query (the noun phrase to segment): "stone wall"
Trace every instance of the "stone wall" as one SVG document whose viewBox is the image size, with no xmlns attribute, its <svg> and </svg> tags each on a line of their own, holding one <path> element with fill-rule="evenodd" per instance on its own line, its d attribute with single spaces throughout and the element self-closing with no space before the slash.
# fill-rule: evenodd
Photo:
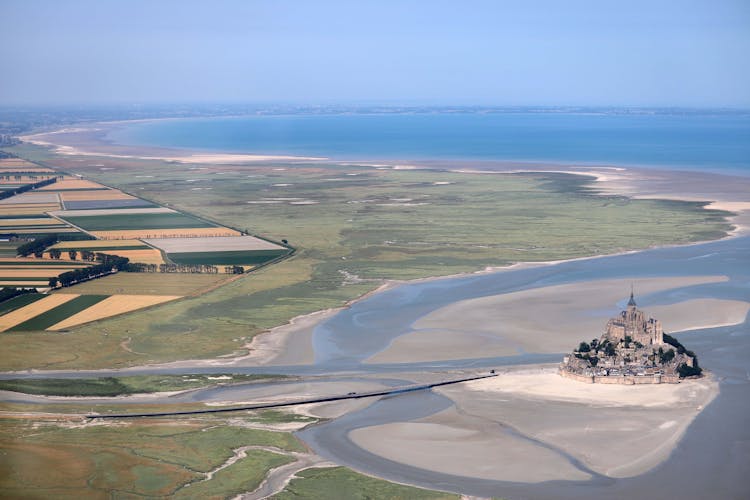
<svg viewBox="0 0 750 500">
<path fill-rule="evenodd" d="M 679 376 L 667 375 L 637 376 L 598 376 L 578 374 L 569 371 L 562 367 L 559 371 L 561 376 L 585 383 L 613 384 L 628 385 L 647 385 L 669 383 L 680 383 Z"/>
</svg>

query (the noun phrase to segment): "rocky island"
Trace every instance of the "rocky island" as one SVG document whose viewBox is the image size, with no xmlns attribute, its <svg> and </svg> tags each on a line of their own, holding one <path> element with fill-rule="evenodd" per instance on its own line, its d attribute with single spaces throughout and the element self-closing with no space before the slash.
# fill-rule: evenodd
<svg viewBox="0 0 750 500">
<path fill-rule="evenodd" d="M 649 317 L 642 311 L 638 309 L 632 292 L 625 310 L 608 321 L 605 332 L 601 337 L 590 342 L 582 342 L 571 354 L 564 357 L 559 369 L 562 376 L 589 383 L 627 384 L 638 384 L 679 383 L 682 378 L 698 376 L 703 372 L 693 351 L 686 350 L 679 341 L 664 332 L 660 321 Z"/>
</svg>

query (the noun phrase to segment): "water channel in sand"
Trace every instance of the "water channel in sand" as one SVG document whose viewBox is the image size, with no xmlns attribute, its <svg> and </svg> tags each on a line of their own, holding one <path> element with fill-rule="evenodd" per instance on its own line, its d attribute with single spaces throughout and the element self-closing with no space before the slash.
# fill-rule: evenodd
<svg viewBox="0 0 750 500">
<path fill-rule="evenodd" d="M 319 455 L 364 472 L 396 481 L 480 496 L 504 496 L 514 498 L 618 498 L 642 496 L 648 498 L 750 498 L 750 480 L 746 477 L 750 460 L 750 428 L 747 424 L 750 413 L 750 323 L 746 320 L 741 325 L 692 331 L 678 337 L 699 355 L 701 363 L 719 379 L 721 394 L 695 418 L 670 458 L 646 474 L 626 479 L 612 479 L 596 474 L 560 449 L 558 453 L 571 465 L 593 477 L 587 481 L 550 481 L 533 484 L 478 479 L 441 473 L 405 465 L 368 453 L 348 438 L 351 431 L 370 426 L 409 421 L 434 414 L 452 405 L 450 399 L 435 393 L 416 393 L 389 397 L 320 425 L 313 426 L 297 434 Z M 727 276 L 728 280 L 683 287 L 642 296 L 643 303 L 655 305 L 705 298 L 750 301 L 750 236 L 702 244 L 652 250 L 630 254 L 565 262 L 553 265 L 406 284 L 366 298 L 317 326 L 313 338 L 317 361 L 312 365 L 232 367 L 231 371 L 239 373 L 284 373 L 294 375 L 328 375 L 327 380 L 338 388 L 361 381 L 370 384 L 394 385 L 422 371 L 485 368 L 507 365 L 558 361 L 560 355 L 521 353 L 515 356 L 394 364 L 364 363 L 369 357 L 387 348 L 394 339 L 411 330 L 411 325 L 430 312 L 458 301 L 553 285 L 617 278 L 693 276 Z M 25 375 L 73 377 L 135 374 L 216 372 L 216 367 L 142 367 L 125 371 L 65 372 Z M 233 400 L 244 397 L 237 386 L 193 392 L 189 400 Z"/>
<path fill-rule="evenodd" d="M 639 496 L 650 498 L 747 498 L 750 488 L 746 473 L 750 464 L 750 431 L 746 425 L 750 414 L 750 325 L 747 320 L 741 325 L 686 332 L 679 337 L 698 353 L 702 365 L 710 369 L 720 382 L 721 393 L 691 424 L 685 436 L 668 460 L 648 473 L 629 479 L 610 479 L 597 475 L 590 481 L 552 481 L 534 484 L 482 480 L 433 472 L 390 461 L 359 448 L 348 437 L 353 430 L 374 425 L 408 421 L 438 412 L 450 405 L 450 400 L 434 394 L 410 394 L 382 400 L 364 409 L 328 423 L 306 429 L 298 434 L 318 453 L 339 463 L 392 480 L 480 496 L 509 496 L 515 498 L 617 498 Z M 650 295 L 643 300 L 654 305 L 697 298 L 750 300 L 750 238 L 744 237 L 691 246 L 659 249 L 618 256 L 567 262 L 556 265 L 498 273 L 408 284 L 363 300 L 318 326 L 314 334 L 317 367 L 370 371 L 448 367 L 494 366 L 497 362 L 510 363 L 513 357 L 399 365 L 367 365 L 360 362 L 386 348 L 394 338 L 411 330 L 411 325 L 424 315 L 448 304 L 462 300 L 538 287 L 608 278 L 703 275 L 721 275 L 729 277 L 729 281 L 691 286 Z M 516 357 L 518 363 L 529 362 L 528 354 Z M 570 461 L 580 469 L 591 472 L 579 463 Z"/>
</svg>

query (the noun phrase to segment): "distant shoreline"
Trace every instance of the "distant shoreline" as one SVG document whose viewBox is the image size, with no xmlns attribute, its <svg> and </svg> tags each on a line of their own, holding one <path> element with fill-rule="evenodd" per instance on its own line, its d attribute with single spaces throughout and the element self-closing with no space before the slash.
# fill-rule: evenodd
<svg viewBox="0 0 750 500">
<path fill-rule="evenodd" d="M 520 168 L 539 167 L 618 168 L 696 172 L 750 177 L 750 158 L 737 165 L 736 157 L 716 162 L 703 156 L 697 163 L 690 160 L 680 161 L 679 157 L 669 156 L 682 148 L 680 143 L 667 144 L 668 151 L 656 150 L 654 158 L 673 158 L 667 161 L 656 162 L 634 158 L 603 159 L 585 158 L 590 148 L 575 143 L 581 154 L 570 153 L 552 157 L 509 150 L 495 154 L 481 147 L 486 145 L 478 135 L 480 142 L 475 144 L 475 134 L 463 134 L 467 140 L 466 151 L 482 151 L 475 155 L 436 150 L 422 154 L 416 153 L 419 147 L 403 155 L 399 154 L 400 143 L 391 144 L 387 142 L 370 152 L 366 146 L 370 145 L 365 141 L 361 152 L 357 143 L 352 151 L 328 152 L 300 147 L 299 151 L 291 152 L 286 144 L 281 146 L 270 138 L 267 147 L 257 145 L 238 148 L 223 144 L 201 147 L 194 144 L 166 145 L 148 141 L 141 143 L 136 139 L 130 142 L 117 139 L 117 132 L 131 125 L 186 121 L 195 122 L 285 118 L 350 117 L 350 113 L 312 114 L 283 113 L 266 115 L 244 114 L 212 116 L 147 118 L 82 123 L 29 133 L 20 137 L 22 141 L 53 148 L 57 154 L 149 159 L 191 163 L 208 163 L 223 164 L 265 161 L 307 162 L 322 161 L 341 163 L 406 164 L 431 164 L 445 162 L 462 165 L 514 166 Z M 518 111 L 493 115 L 538 115 L 599 117 L 616 116 L 683 116 L 655 114 L 615 115 L 604 113 L 533 113 Z M 480 113 L 361 113 L 376 118 L 394 116 L 412 116 L 484 115 Z M 614 148 L 613 152 L 631 147 L 626 136 L 622 143 L 608 143 L 605 147 Z M 308 142 L 311 147 L 326 141 L 326 136 Z M 543 140 L 536 149 L 544 150 L 545 145 Z M 300 138 L 289 137 L 290 145 Z M 418 145 L 420 138 L 418 134 L 414 139 Z M 576 130 L 564 130 L 567 135 Z M 401 140 L 407 139 L 402 131 Z M 203 134 L 196 131 L 197 138 Z M 589 133 L 584 128 L 582 134 Z M 706 147 L 716 147 L 715 143 Z"/>
<path fill-rule="evenodd" d="M 737 214 L 730 218 L 736 229 L 729 236 L 748 234 L 750 228 L 750 177 L 699 169 L 681 170 L 659 165 L 644 167 L 581 162 L 570 162 L 467 159 L 463 160 L 441 159 L 408 160 L 386 159 L 347 160 L 305 156 L 251 154 L 176 148 L 117 144 L 106 137 L 110 131 L 126 124 L 170 120 L 181 120 L 185 118 L 156 118 L 94 123 L 25 135 L 20 137 L 23 142 L 52 149 L 56 154 L 69 156 L 100 157 L 163 161 L 186 164 L 256 164 L 264 162 L 289 164 L 325 162 L 329 164 L 352 165 L 403 170 L 414 169 L 431 169 L 470 174 L 553 173 L 584 175 L 595 177 L 594 189 L 602 195 L 628 196 L 637 199 L 653 199 L 704 202 L 707 209 L 725 210 Z"/>
</svg>

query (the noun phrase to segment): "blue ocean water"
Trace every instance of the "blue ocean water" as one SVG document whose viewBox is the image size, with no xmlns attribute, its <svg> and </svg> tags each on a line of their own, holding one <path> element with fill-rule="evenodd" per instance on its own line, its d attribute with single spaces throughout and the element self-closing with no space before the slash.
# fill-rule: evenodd
<svg viewBox="0 0 750 500">
<path fill-rule="evenodd" d="M 668 114 L 500 113 L 426 113 L 412 114 L 277 115 L 167 120 L 132 123 L 111 132 L 108 139 L 120 144 L 180 148 L 196 150 L 279 155 L 318 156 L 341 160 L 366 160 L 389 159 L 418 160 L 442 159 L 463 160 L 509 160 L 614 164 L 705 170 L 750 175 L 750 115 L 730 114 Z"/>
</svg>

